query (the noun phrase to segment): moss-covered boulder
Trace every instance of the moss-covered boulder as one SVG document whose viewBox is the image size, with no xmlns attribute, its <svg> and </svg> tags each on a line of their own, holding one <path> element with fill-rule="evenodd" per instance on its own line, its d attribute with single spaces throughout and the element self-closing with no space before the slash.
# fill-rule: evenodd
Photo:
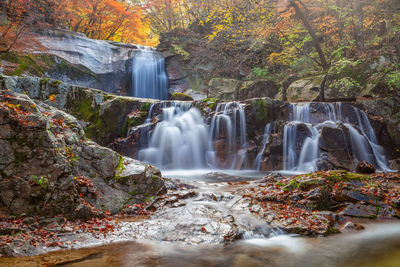
<svg viewBox="0 0 400 267">
<path fill-rule="evenodd" d="M 192 101 L 194 100 L 193 97 L 190 96 L 186 94 L 182 93 L 174 93 L 173 95 L 172 93 L 171 100 L 184 101 Z"/>
<path fill-rule="evenodd" d="M 300 79 L 290 84 L 286 91 L 286 97 L 288 102 L 310 102 L 319 100 L 320 92 L 320 86 L 325 76 L 321 75 L 307 78 Z"/>
</svg>

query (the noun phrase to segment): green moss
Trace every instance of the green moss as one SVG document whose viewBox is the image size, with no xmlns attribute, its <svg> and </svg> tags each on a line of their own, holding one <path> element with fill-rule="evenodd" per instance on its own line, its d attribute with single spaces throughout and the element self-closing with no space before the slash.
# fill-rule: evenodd
<svg viewBox="0 0 400 267">
<path fill-rule="evenodd" d="M 183 93 L 175 93 L 171 96 L 171 100 L 186 101 L 194 101 L 194 99 L 190 96 Z"/>
<path fill-rule="evenodd" d="M 50 86 L 57 87 L 61 84 L 62 84 L 62 82 L 58 80 L 53 80 L 50 84 L 52 85 Z"/>
<path fill-rule="evenodd" d="M 205 103 L 206 103 L 207 107 L 213 110 L 215 110 L 218 102 L 219 100 L 216 98 L 205 98 L 207 99 L 203 99 L 202 102 Z"/>
<path fill-rule="evenodd" d="M 328 174 L 330 174 L 327 178 L 331 180 L 345 181 L 358 180 L 364 181 L 366 180 L 370 180 L 371 178 L 370 176 L 356 173 L 353 173 L 345 171 L 332 171 Z"/>
<path fill-rule="evenodd" d="M 151 102 L 147 102 L 145 103 L 140 107 L 140 111 L 144 111 L 148 112 L 152 103 Z"/>
<path fill-rule="evenodd" d="M 294 179 L 292 180 L 285 186 L 283 188 L 284 191 L 291 191 L 295 189 L 299 188 L 300 184 L 297 180 L 298 179 Z"/>
<path fill-rule="evenodd" d="M 50 78 L 43 78 L 45 79 L 41 79 L 40 82 L 40 86 L 41 88 L 47 84 L 50 80 Z"/>
<path fill-rule="evenodd" d="M 34 76 L 43 77 L 46 71 L 52 68 L 55 64 L 54 60 L 51 59 L 52 56 L 47 55 L 37 54 L 31 55 L 19 54 L 15 52 L 7 52 L 9 53 L 4 53 L 0 55 L 0 59 L 16 64 L 16 68 L 13 70 L 4 73 L 7 75 L 14 76 L 19 76 L 26 73 Z"/>
<path fill-rule="evenodd" d="M 258 99 L 256 103 L 255 104 L 256 115 L 257 121 L 262 122 L 264 122 L 266 118 L 266 104 L 264 100 L 265 99 Z"/>
<path fill-rule="evenodd" d="M 123 171 L 125 170 L 124 159 L 120 154 L 119 156 L 119 163 L 116 168 L 115 171 L 115 175 L 113 179 L 116 180 L 123 178 L 125 178 L 122 175 Z"/>
</svg>

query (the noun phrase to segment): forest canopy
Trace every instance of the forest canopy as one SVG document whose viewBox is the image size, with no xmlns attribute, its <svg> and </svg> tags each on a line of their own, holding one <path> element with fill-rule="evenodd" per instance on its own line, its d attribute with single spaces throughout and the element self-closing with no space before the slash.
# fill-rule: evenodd
<svg viewBox="0 0 400 267">
<path fill-rule="evenodd" d="M 0 5 L 0 50 L 9 51 L 25 33 L 47 29 L 65 29 L 83 33 L 91 38 L 155 46 L 160 42 L 166 42 L 186 59 L 217 61 L 221 62 L 221 58 L 235 58 L 232 65 L 227 59 L 224 64 L 235 67 L 220 67 L 218 75 L 223 76 L 227 73 L 250 72 L 256 77 L 268 77 L 277 73 L 287 74 L 287 70 L 295 72 L 302 72 L 305 65 L 324 71 L 334 67 L 341 68 L 347 66 L 357 67 L 359 59 L 385 55 L 390 55 L 398 59 L 400 52 L 400 6 L 398 0 L 217 0 L 148 0 L 144 1 L 102 0 L 5 0 Z M 197 54 L 184 47 L 188 44 L 184 39 L 203 47 Z M 396 72 L 391 79 L 398 84 L 400 77 Z M 204 51 L 208 51 L 210 56 L 204 56 Z"/>
</svg>

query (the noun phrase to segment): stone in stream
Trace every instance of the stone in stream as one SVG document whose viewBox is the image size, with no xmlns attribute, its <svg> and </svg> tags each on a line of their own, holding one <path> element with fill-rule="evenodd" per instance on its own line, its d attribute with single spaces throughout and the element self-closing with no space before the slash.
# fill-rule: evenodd
<svg viewBox="0 0 400 267">
<path fill-rule="evenodd" d="M 375 207 L 377 206 L 372 206 L 360 204 L 356 204 L 350 203 L 341 213 L 342 215 L 347 216 L 362 218 L 366 218 L 373 219 L 377 218 L 379 208 Z"/>
<path fill-rule="evenodd" d="M 371 164 L 365 161 L 362 161 L 357 165 L 356 170 L 357 173 L 367 174 L 371 174 L 375 173 L 376 170 L 374 166 Z"/>
</svg>

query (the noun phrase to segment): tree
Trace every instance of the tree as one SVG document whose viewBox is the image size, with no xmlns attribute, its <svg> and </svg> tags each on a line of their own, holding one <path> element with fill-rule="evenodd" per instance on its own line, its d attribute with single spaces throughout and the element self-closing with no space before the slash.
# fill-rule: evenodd
<svg viewBox="0 0 400 267">
<path fill-rule="evenodd" d="M 10 0 L 2 3 L 1 8 L 6 17 L 7 21 L 4 26 L 0 26 L 1 35 L 0 36 L 0 52 L 7 52 L 11 50 L 22 34 L 26 31 L 35 31 L 39 29 L 45 29 L 57 24 L 59 12 L 56 2 L 53 0 Z"/>
</svg>

